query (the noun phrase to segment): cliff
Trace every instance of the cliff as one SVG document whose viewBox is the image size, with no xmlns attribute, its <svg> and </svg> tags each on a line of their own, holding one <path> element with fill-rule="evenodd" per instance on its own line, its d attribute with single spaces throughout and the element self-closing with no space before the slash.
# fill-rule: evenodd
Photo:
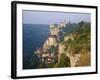
<svg viewBox="0 0 100 80">
<path fill-rule="evenodd" d="M 85 22 L 81 22 L 76 25 L 76 23 L 74 28 L 73 28 L 74 24 L 66 24 L 63 22 L 64 23 L 54 25 L 50 25 L 50 33 L 51 33 L 47 40 L 45 41 L 43 46 L 42 49 L 38 49 L 37 52 L 38 54 L 40 51 L 40 55 L 39 53 L 38 55 L 42 62 L 40 63 L 43 63 L 46 67 L 50 66 L 55 67 L 71 67 L 86 66 L 90 66 L 91 64 L 90 43 L 90 23 Z M 71 28 L 74 29 L 75 30 L 71 30 Z M 67 26 L 71 25 L 70 26 L 70 27 Z M 65 62 L 64 60 L 65 58 Z"/>
<path fill-rule="evenodd" d="M 60 42 L 59 47 L 59 59 L 61 55 L 61 54 L 65 54 L 68 58 L 69 56 L 70 61 L 71 65 L 70 63 L 71 67 L 80 66 L 90 66 L 91 64 L 91 56 L 90 52 L 91 54 L 90 45 L 90 38 L 91 40 L 90 35 L 90 24 L 88 23 L 82 22 L 80 23 L 79 24 L 79 28 L 76 28 L 78 29 L 74 32 L 69 34 L 70 35 L 65 35 L 63 40 Z"/>
</svg>

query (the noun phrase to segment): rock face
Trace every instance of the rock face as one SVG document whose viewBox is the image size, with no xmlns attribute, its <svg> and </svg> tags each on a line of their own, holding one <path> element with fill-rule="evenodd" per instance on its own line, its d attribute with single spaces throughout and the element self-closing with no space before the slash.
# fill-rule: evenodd
<svg viewBox="0 0 100 80">
<path fill-rule="evenodd" d="M 64 39 L 64 41 L 68 41 L 69 39 L 72 40 L 73 40 L 73 37 L 71 36 L 65 36 Z"/>
<path fill-rule="evenodd" d="M 70 66 L 73 67 L 77 66 L 81 56 L 80 54 L 75 54 L 73 55 L 67 51 L 65 51 L 65 45 L 63 44 L 59 44 L 59 54 L 58 58 L 60 58 L 57 60 L 61 60 L 60 59 L 61 54 L 65 54 L 68 58 L 69 56 L 70 62 Z"/>
<path fill-rule="evenodd" d="M 80 60 L 81 54 L 76 54 L 72 55 L 68 53 L 66 53 L 66 57 L 67 55 L 70 59 L 71 65 L 71 67 L 75 67 L 79 65 L 78 64 Z"/>
<path fill-rule="evenodd" d="M 56 35 L 52 35 L 45 41 L 44 46 L 44 48 L 47 48 L 53 45 L 56 46 L 57 44 L 57 36 Z"/>
<path fill-rule="evenodd" d="M 81 67 L 82 66 L 91 66 L 91 56 L 90 52 L 86 53 L 81 54 L 80 59 L 80 60 L 77 65 Z"/>
<path fill-rule="evenodd" d="M 59 52 L 58 50 L 59 54 L 61 54 L 65 52 L 65 45 L 60 43 L 58 47 Z"/>
<path fill-rule="evenodd" d="M 58 28 L 56 24 L 56 26 L 52 24 L 51 26 L 50 24 L 50 33 L 51 35 L 55 35 L 58 36 L 59 30 L 59 26 Z"/>
<path fill-rule="evenodd" d="M 63 44 L 59 44 L 59 49 L 58 62 L 60 59 L 61 54 L 65 54 L 68 58 L 69 56 L 70 62 L 70 66 L 72 67 L 85 66 L 90 66 L 91 62 L 90 59 L 91 61 L 90 57 L 90 55 L 91 57 L 90 52 L 86 53 L 80 53 L 72 54 L 70 51 L 70 54 L 68 50 L 69 49 L 65 50 L 65 45 Z"/>
</svg>

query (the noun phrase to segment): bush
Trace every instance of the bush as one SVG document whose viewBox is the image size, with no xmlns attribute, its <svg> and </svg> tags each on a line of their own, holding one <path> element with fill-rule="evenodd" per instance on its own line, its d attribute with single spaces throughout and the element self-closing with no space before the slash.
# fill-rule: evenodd
<svg viewBox="0 0 100 80">
<path fill-rule="evenodd" d="M 60 58 L 60 62 L 55 66 L 58 67 L 70 67 L 70 60 L 64 53 L 62 54 L 61 54 Z"/>
</svg>

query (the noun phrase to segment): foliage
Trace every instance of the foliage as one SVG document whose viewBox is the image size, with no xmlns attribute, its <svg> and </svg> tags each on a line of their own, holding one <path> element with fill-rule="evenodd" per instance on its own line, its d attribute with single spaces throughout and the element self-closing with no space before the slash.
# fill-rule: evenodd
<svg viewBox="0 0 100 80">
<path fill-rule="evenodd" d="M 61 54 L 59 63 L 56 64 L 56 67 L 70 67 L 70 60 L 64 53 L 62 54 Z"/>
<path fill-rule="evenodd" d="M 69 52 L 70 50 L 73 54 L 78 53 L 89 52 L 90 50 L 90 23 L 82 22 L 81 22 L 77 25 L 79 25 L 79 29 L 78 27 L 75 32 L 72 33 L 76 36 L 73 36 L 74 40 L 69 40 L 65 42 L 66 48 L 67 50 L 68 48 L 69 47 L 70 47 L 69 50 L 70 48 Z"/>
<path fill-rule="evenodd" d="M 57 52 L 57 46 L 56 48 L 53 44 L 52 46 L 50 46 L 49 50 L 52 54 L 53 53 Z"/>
<path fill-rule="evenodd" d="M 48 68 L 53 68 L 55 65 L 55 63 L 50 63 L 46 66 L 48 66 Z"/>
</svg>

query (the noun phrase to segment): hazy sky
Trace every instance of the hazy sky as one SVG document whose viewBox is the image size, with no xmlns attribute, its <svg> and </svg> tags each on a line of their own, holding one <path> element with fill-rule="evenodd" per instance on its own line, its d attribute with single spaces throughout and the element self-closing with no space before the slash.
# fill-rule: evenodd
<svg viewBox="0 0 100 80">
<path fill-rule="evenodd" d="M 85 21 L 90 22 L 91 20 L 91 15 L 87 13 L 82 14 L 84 13 L 69 13 L 65 12 L 67 13 L 61 12 L 52 12 L 38 11 L 30 11 L 24 10 L 23 13 L 23 23 L 26 24 L 56 24 L 61 22 L 65 20 L 68 21 L 73 22 L 71 23 L 76 23 L 81 21 Z"/>
</svg>

